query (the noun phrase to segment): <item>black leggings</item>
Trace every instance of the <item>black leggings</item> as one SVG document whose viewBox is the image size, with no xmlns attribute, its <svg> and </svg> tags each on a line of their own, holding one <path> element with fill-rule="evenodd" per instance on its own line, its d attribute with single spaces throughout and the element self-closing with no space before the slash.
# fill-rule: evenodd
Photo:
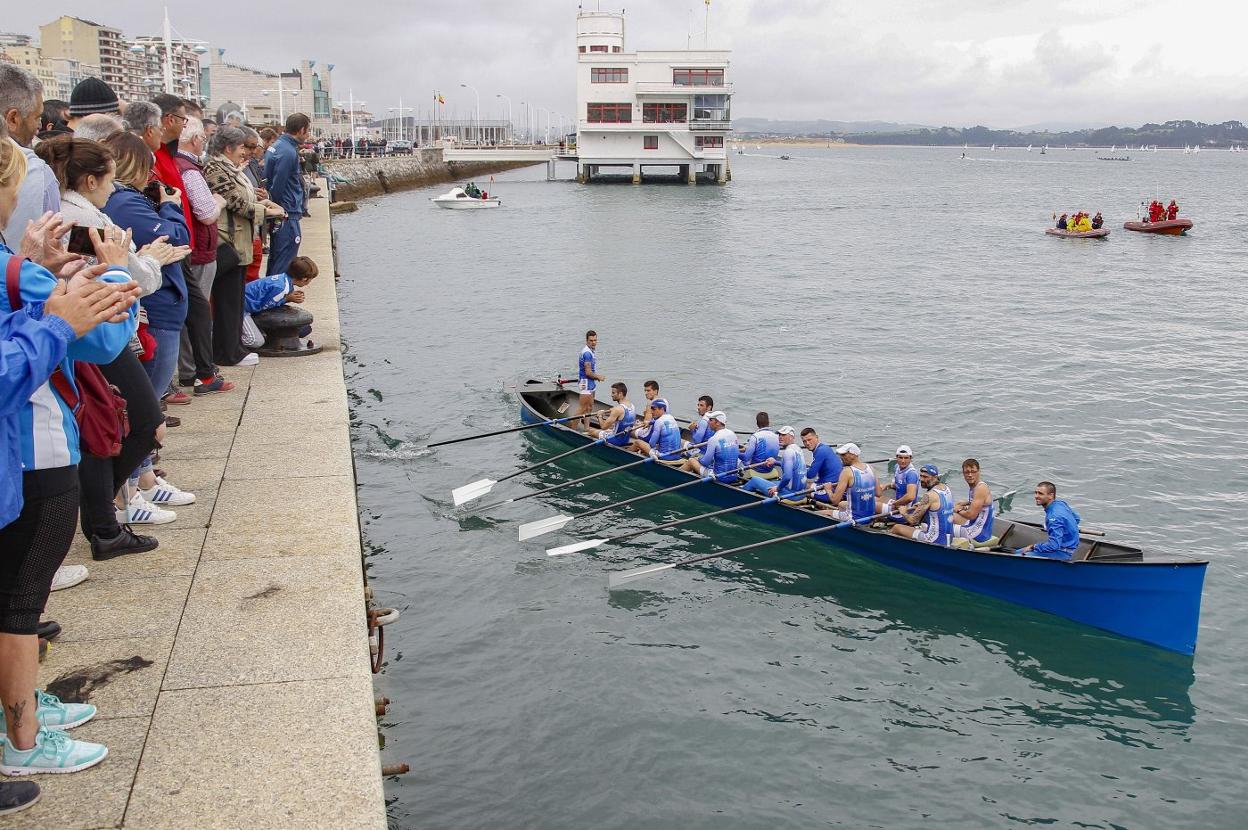
<svg viewBox="0 0 1248 830">
<path fill-rule="evenodd" d="M 213 356 L 219 365 L 236 365 L 247 353 L 241 343 L 242 318 L 244 309 L 244 267 L 240 265 L 240 256 L 231 244 L 223 243 L 217 248 L 217 269 L 212 288 L 213 314 Z"/>
<path fill-rule="evenodd" d="M 120 455 L 105 459 L 84 452 L 77 471 L 81 487 L 81 526 L 84 535 L 89 541 L 93 535 L 108 539 L 115 537 L 120 530 L 115 515 L 114 496 L 124 482 L 156 445 L 156 430 L 164 420 L 158 398 L 140 361 L 127 347 L 113 362 L 99 366 L 105 378 L 118 389 L 126 400 L 130 431 L 122 442 Z"/>
<path fill-rule="evenodd" d="M 212 351 L 213 341 L 213 318 L 208 296 L 203 291 L 197 279 L 191 275 L 188 258 L 182 262 L 187 290 L 187 312 L 185 326 L 191 346 L 196 378 L 206 382 L 210 381 L 216 376 L 217 368 L 213 361 Z M 157 390 L 162 397 L 166 390 Z"/>
<path fill-rule="evenodd" d="M 72 544 L 78 504 L 78 481 L 75 467 L 70 466 L 23 473 L 24 507 L 17 519 L 0 529 L 0 632 L 18 635 L 34 635 L 46 604 L 55 573 L 62 563 Z"/>
</svg>

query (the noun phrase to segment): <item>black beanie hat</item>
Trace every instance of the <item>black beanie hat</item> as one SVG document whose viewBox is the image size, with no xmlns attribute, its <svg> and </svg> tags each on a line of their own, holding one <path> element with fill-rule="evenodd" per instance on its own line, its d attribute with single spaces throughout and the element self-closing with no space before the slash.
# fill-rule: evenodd
<svg viewBox="0 0 1248 830">
<path fill-rule="evenodd" d="M 70 99 L 69 113 L 71 117 L 81 117 L 92 114 L 101 113 L 120 114 L 120 109 L 118 96 L 108 84 L 98 78 L 88 77 L 81 81 L 73 88 Z"/>
</svg>

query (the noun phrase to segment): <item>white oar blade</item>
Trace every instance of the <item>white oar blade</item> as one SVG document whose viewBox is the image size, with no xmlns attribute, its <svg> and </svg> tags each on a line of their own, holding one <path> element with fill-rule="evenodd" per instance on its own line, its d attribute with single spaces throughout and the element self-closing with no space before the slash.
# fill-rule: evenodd
<svg viewBox="0 0 1248 830">
<path fill-rule="evenodd" d="M 604 544 L 609 540 L 603 539 L 592 539 L 568 545 L 547 549 L 545 553 L 549 556 L 557 556 L 575 553 L 586 550 L 591 550 Z"/>
<path fill-rule="evenodd" d="M 611 591 L 620 586 L 656 573 L 676 567 L 676 563 L 668 563 L 609 573 L 608 587 Z"/>
<path fill-rule="evenodd" d="M 555 516 L 544 519 L 526 523 L 520 525 L 518 531 L 518 537 L 521 542 L 561 529 L 575 517 L 560 514 Z"/>
<path fill-rule="evenodd" d="M 488 479 L 482 479 L 452 490 L 453 501 L 455 506 L 459 506 L 489 493 L 493 486 L 498 482 Z"/>
</svg>

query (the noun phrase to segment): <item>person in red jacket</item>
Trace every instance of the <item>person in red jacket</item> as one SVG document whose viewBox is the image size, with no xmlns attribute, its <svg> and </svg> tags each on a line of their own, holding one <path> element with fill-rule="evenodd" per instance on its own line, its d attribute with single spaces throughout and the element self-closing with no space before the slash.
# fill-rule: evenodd
<svg viewBox="0 0 1248 830">
<path fill-rule="evenodd" d="M 184 186 L 181 175 L 175 160 L 182 131 L 188 120 L 183 99 L 170 94 L 157 94 L 150 102 L 160 108 L 159 131 L 159 146 L 153 149 L 156 159 L 153 169 L 154 178 L 162 183 L 179 191 L 182 198 L 182 207 L 187 226 L 191 233 L 191 246 L 195 246 L 195 226 L 190 201 L 183 192 Z"/>
<path fill-rule="evenodd" d="M 1157 222 L 1162 221 L 1165 217 L 1165 210 L 1162 204 L 1157 200 L 1153 200 L 1149 206 L 1149 222 Z"/>
<path fill-rule="evenodd" d="M 1172 199 L 1166 211 L 1166 218 L 1172 221 L 1177 218 L 1179 208 L 1176 201 Z"/>
</svg>

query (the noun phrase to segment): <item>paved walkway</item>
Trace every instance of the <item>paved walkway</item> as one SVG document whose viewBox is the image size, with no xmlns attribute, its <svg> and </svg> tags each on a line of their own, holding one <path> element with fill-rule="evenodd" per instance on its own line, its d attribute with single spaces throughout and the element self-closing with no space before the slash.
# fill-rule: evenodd
<svg viewBox="0 0 1248 830">
<path fill-rule="evenodd" d="M 67 698 L 95 703 L 101 713 L 73 734 L 109 745 L 110 755 L 100 766 L 80 774 L 37 777 L 44 799 L 31 810 L 0 820 L 0 828 L 195 828 L 384 828 L 386 824 L 366 634 L 359 534 L 326 200 L 311 201 L 312 217 L 304 220 L 302 252 L 317 260 L 321 275 L 307 290 L 306 308 L 316 316 L 312 338 L 326 345 L 323 354 L 307 358 L 263 359 L 258 367 L 225 369 L 237 389 L 171 408 L 183 425 L 170 431 L 160 464 L 177 485 L 196 492 L 197 504 L 179 509 L 176 523 L 139 531 L 159 537 L 160 549 L 95 564 L 80 536 L 67 561 L 88 564 L 92 577 L 80 586 L 53 594 L 46 615 L 64 626 L 41 669 L 40 683 Z"/>
</svg>

